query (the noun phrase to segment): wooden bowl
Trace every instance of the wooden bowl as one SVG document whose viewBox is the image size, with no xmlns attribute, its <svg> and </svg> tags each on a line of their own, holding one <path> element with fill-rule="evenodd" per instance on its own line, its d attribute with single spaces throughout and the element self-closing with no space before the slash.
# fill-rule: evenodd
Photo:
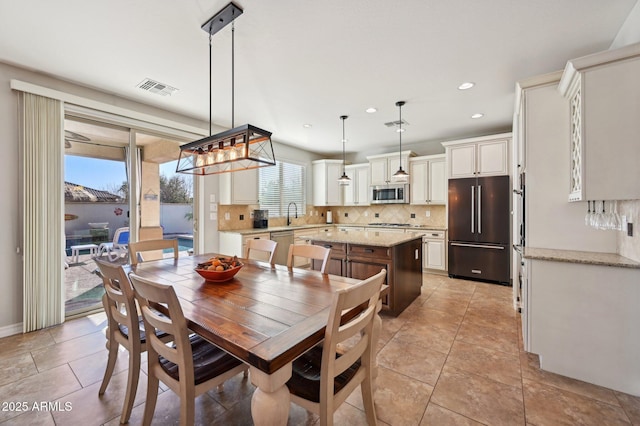
<svg viewBox="0 0 640 426">
<path fill-rule="evenodd" d="M 203 277 L 206 281 L 215 282 L 223 282 L 231 280 L 242 267 L 244 265 L 240 264 L 234 267 L 223 271 L 219 271 L 200 269 L 195 269 L 196 272 Z"/>
</svg>

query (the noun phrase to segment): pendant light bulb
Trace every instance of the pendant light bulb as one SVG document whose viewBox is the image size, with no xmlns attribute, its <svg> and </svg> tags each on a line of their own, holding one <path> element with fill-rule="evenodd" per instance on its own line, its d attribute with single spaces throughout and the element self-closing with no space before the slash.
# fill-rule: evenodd
<svg viewBox="0 0 640 426">
<path fill-rule="evenodd" d="M 403 170 L 402 165 L 402 133 L 405 131 L 402 128 L 402 106 L 406 103 L 403 101 L 399 101 L 395 103 L 399 108 L 399 127 L 397 131 L 399 135 L 399 168 L 397 172 L 392 176 L 393 180 L 398 181 L 407 181 L 409 176 L 407 172 Z"/>
<path fill-rule="evenodd" d="M 346 175 L 345 168 L 345 145 L 346 141 L 345 134 L 345 120 L 349 117 L 345 115 L 339 117 L 342 121 L 342 135 L 343 157 L 343 174 L 338 180 L 339 185 L 344 186 L 349 185 L 351 181 L 351 179 Z"/>
</svg>

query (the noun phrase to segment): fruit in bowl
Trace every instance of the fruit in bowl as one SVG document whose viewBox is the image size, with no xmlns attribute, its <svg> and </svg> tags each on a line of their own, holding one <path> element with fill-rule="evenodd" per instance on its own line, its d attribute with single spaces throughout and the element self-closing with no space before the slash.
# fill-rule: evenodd
<svg viewBox="0 0 640 426">
<path fill-rule="evenodd" d="M 237 256 L 231 257 L 217 256 L 211 258 L 205 262 L 199 263 L 196 267 L 195 271 L 207 281 L 218 282 L 222 282 L 230 280 L 240 270 L 243 265 L 238 259 Z"/>
</svg>

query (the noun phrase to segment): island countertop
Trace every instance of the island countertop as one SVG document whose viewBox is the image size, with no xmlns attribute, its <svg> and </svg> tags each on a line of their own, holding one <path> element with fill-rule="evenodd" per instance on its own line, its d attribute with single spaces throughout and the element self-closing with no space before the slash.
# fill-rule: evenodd
<svg viewBox="0 0 640 426">
<path fill-rule="evenodd" d="M 327 232 L 323 232 L 316 235 L 309 235 L 308 239 L 314 241 L 332 243 L 342 243 L 386 247 L 392 247 L 416 239 L 422 239 L 422 235 L 415 235 L 414 233 L 396 232 L 383 232 L 371 231 L 349 230 L 339 230 L 333 229 Z"/>
</svg>

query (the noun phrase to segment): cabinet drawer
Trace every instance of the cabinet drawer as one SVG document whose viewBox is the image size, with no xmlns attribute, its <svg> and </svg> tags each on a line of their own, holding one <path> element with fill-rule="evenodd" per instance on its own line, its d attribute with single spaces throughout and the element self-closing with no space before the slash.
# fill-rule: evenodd
<svg viewBox="0 0 640 426">
<path fill-rule="evenodd" d="M 445 236 L 445 231 L 427 231 L 422 234 L 424 238 L 433 239 L 440 239 L 444 240 Z"/>
<path fill-rule="evenodd" d="M 350 257 L 352 256 L 372 258 L 383 259 L 390 259 L 391 256 L 389 248 L 385 247 L 371 246 L 349 245 L 348 254 Z"/>
<path fill-rule="evenodd" d="M 252 234 L 244 236 L 242 242 L 245 247 L 248 240 L 259 239 L 270 239 L 270 233 L 261 233 L 257 234 Z"/>
<path fill-rule="evenodd" d="M 329 256 L 335 256 L 342 255 L 346 254 L 346 243 L 339 243 L 321 242 L 317 241 L 313 243 L 315 244 L 313 245 L 319 245 L 331 249 L 331 255 Z"/>
</svg>

